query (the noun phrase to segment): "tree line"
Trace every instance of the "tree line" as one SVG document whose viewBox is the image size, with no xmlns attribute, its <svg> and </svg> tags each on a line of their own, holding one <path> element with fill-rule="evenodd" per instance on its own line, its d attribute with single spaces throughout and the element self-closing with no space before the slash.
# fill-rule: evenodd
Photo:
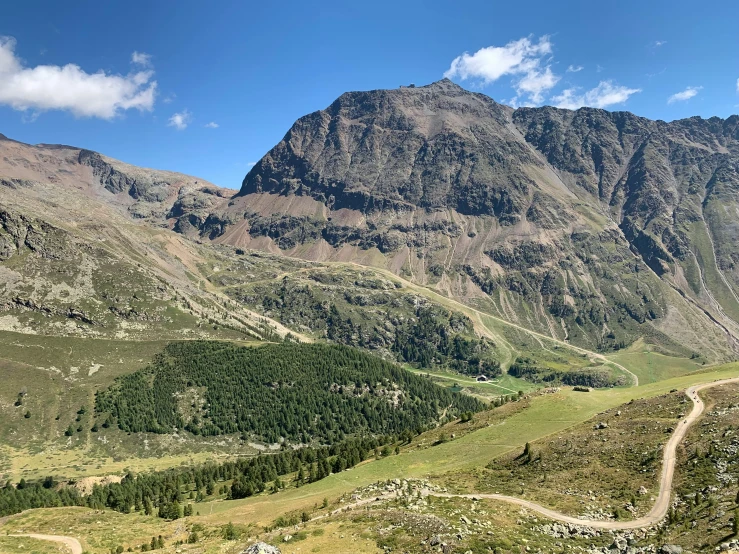
<svg viewBox="0 0 739 554">
<path fill-rule="evenodd" d="M 8 480 L 0 490 L 0 517 L 35 508 L 79 506 L 95 509 L 109 508 L 123 513 L 140 512 L 168 519 L 175 519 L 193 514 L 193 503 L 203 502 L 209 496 L 223 492 L 231 499 L 244 498 L 267 491 L 275 492 L 290 485 L 299 486 L 320 480 L 330 475 L 352 467 L 371 456 L 385 456 L 391 454 L 388 445 L 398 440 L 410 441 L 415 432 L 407 431 L 400 436 L 359 437 L 331 446 L 284 449 L 280 452 L 216 464 L 208 464 L 187 468 L 177 468 L 159 472 L 135 474 L 129 473 L 120 482 L 94 486 L 89 495 L 82 495 L 71 483 L 59 484 L 51 477 L 30 483 L 22 479 L 16 484 Z"/>
<path fill-rule="evenodd" d="M 379 358 L 346 346 L 319 344 L 274 344 L 257 347 L 242 347 L 211 341 L 172 343 L 147 368 L 120 378 L 110 387 L 96 395 L 95 410 L 97 418 L 128 432 L 170 433 L 181 428 L 200 436 L 241 433 L 244 438 L 256 438 L 272 443 L 285 439 L 296 443 L 310 444 L 316 441 L 333 445 L 357 434 L 381 435 L 396 434 L 423 427 L 437 420 L 443 411 L 452 416 L 468 411 L 478 411 L 485 406 L 477 399 L 451 391 Z"/>
</svg>

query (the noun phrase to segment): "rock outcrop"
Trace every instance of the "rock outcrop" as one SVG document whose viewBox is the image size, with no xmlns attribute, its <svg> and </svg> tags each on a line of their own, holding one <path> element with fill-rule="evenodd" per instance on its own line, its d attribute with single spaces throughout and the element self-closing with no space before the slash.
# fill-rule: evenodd
<svg viewBox="0 0 739 554">
<path fill-rule="evenodd" d="M 731 214 L 739 208 L 739 118 L 694 118 L 668 123 L 601 109 L 509 108 L 484 95 L 467 91 L 446 79 L 427 86 L 345 93 L 327 108 L 299 118 L 282 140 L 248 172 L 237 195 L 215 215 L 218 225 L 198 219 L 201 236 L 222 242 L 277 251 L 311 259 L 370 260 L 425 285 L 437 285 L 456 296 L 485 295 L 507 319 L 592 349 L 615 350 L 646 334 L 672 351 L 719 349 L 730 356 L 739 335 L 739 246 L 739 225 Z M 689 344 L 688 329 L 693 337 L 710 328 L 705 344 Z"/>
</svg>

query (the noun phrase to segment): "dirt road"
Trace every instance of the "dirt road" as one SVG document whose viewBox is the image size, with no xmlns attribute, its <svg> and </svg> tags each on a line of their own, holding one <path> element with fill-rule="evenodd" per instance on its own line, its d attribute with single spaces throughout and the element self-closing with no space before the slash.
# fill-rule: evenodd
<svg viewBox="0 0 739 554">
<path fill-rule="evenodd" d="M 686 393 L 694 405 L 690 414 L 680 422 L 664 449 L 663 462 L 659 494 L 654 505 L 648 514 L 635 520 L 627 521 L 602 521 L 582 519 L 565 515 L 530 501 L 510 496 L 497 494 L 454 494 L 436 493 L 432 491 L 424 491 L 428 496 L 470 498 L 481 498 L 498 500 L 518 505 L 537 512 L 553 520 L 601 529 L 620 530 L 643 528 L 656 524 L 665 517 L 669 508 L 676 461 L 676 448 L 683 439 L 692 424 L 700 417 L 705 407 L 703 402 L 697 393 L 701 390 L 726 384 L 739 382 L 739 377 L 697 385 L 689 388 Z"/>
<path fill-rule="evenodd" d="M 65 545 L 72 554 L 82 554 L 83 550 L 80 542 L 76 538 L 64 536 L 37 534 L 11 534 L 12 537 L 26 537 L 40 540 L 56 542 Z"/>
<path fill-rule="evenodd" d="M 693 386 L 686 390 L 686 394 L 694 404 L 691 413 L 685 418 L 681 420 L 665 447 L 664 451 L 659 493 L 654 505 L 648 514 L 635 520 L 627 521 L 607 521 L 583 519 L 560 513 L 530 501 L 508 495 L 480 493 L 474 494 L 462 494 L 440 493 L 429 490 L 422 490 L 421 495 L 448 498 L 493 499 L 521 506 L 539 513 L 553 520 L 600 529 L 623 530 L 648 527 L 657 523 L 665 517 L 669 508 L 676 461 L 676 449 L 693 423 L 700 417 L 705 407 L 697 393 L 701 390 L 726 384 L 739 382 L 739 378 L 732 378 Z M 317 519 L 379 501 L 387 500 L 397 497 L 397 491 L 374 498 L 364 499 L 342 507 L 318 518 Z"/>
</svg>

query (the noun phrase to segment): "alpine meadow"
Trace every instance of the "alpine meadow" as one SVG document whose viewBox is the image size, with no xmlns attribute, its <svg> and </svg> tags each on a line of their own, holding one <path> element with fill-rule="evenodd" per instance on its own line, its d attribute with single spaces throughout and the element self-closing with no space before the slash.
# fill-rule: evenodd
<svg viewBox="0 0 739 554">
<path fill-rule="evenodd" d="M 328 0 L 280 7 L 240 5 L 84 3 L 64 10 L 43 0 L 35 7 L 9 6 L 0 27 L 0 144 L 0 553 L 115 554 L 152 551 L 174 554 L 514 553 L 661 554 L 739 551 L 739 115 L 735 115 L 739 83 L 727 70 L 737 49 L 737 7 L 729 3 L 714 12 L 687 2 L 591 6 L 537 4 L 526 9 L 468 0 L 453 8 L 441 2 L 352 7 Z M 562 14 L 582 13 L 582 23 Z"/>
</svg>

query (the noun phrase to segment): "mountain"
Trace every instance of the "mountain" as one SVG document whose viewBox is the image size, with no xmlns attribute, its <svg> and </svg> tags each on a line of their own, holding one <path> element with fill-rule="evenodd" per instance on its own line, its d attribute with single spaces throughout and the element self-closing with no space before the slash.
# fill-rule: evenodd
<svg viewBox="0 0 739 554">
<path fill-rule="evenodd" d="M 394 323 L 381 316 L 392 296 L 386 286 L 353 291 L 351 287 L 383 277 L 356 274 L 358 265 L 397 275 L 427 299 L 433 294 L 485 312 L 510 323 L 507 333 L 526 329 L 593 351 L 611 353 L 641 340 L 668 354 L 717 361 L 735 358 L 739 333 L 737 193 L 739 160 L 739 118 L 694 118 L 668 123 L 600 109 L 510 108 L 444 80 L 426 86 L 345 93 L 327 108 L 299 118 L 283 139 L 250 170 L 237 193 L 182 174 L 137 168 L 84 149 L 55 145 L 27 145 L 4 138 L 0 140 L 0 183 L 4 191 L 0 254 L 5 260 L 1 270 L 14 272 L 1 292 L 6 310 L 52 313 L 68 322 L 71 314 L 102 322 L 100 329 L 117 329 L 121 313 L 144 319 L 178 301 L 180 288 L 190 300 L 218 294 L 217 318 L 238 307 L 252 326 L 267 317 L 271 328 L 322 337 L 393 354 L 399 329 L 413 329 L 422 318 L 417 301 L 391 300 L 402 309 Z M 119 305 L 100 298 L 102 287 L 78 293 L 80 307 L 60 296 L 61 284 L 43 281 L 65 270 L 78 275 L 63 286 L 82 291 L 84 257 L 81 253 L 69 268 L 50 270 L 49 256 L 43 264 L 18 256 L 22 245 L 33 250 L 36 230 L 50 224 L 49 239 L 57 232 L 75 237 L 75 253 L 100 248 L 153 273 L 146 310 L 132 290 Z M 510 353 L 531 345 L 505 334 L 489 337 L 495 349 L 508 351 L 505 367 L 513 361 Z M 155 303 L 156 286 L 170 287 L 166 300 Z M 267 252 L 272 258 L 237 257 L 248 250 Z M 461 327 L 485 337 L 477 323 L 468 321 Z M 24 325 L 5 316 L 5 328 L 22 329 Z M 448 328 L 449 316 L 435 308 L 434 314 Z M 325 263 L 344 263 L 341 275 Z M 26 260 L 24 268 L 13 266 L 13 257 Z M 124 272 L 108 272 L 113 281 Z"/>
<path fill-rule="evenodd" d="M 0 136 L 0 331 L 121 339 L 202 337 L 207 338 L 254 338 L 276 333 L 286 335 L 286 329 L 233 303 L 204 284 L 199 264 L 212 262 L 219 257 L 212 249 L 197 244 L 169 230 L 173 216 L 186 209 L 193 219 L 207 213 L 234 193 L 202 180 L 177 173 L 138 168 L 83 149 L 60 145 L 28 145 Z"/>
<path fill-rule="evenodd" d="M 427 86 L 345 93 L 327 108 L 298 119 L 282 140 L 249 171 L 238 194 L 207 217 L 198 230 L 187 213 L 179 217 L 175 226 L 220 243 L 265 250 L 315 261 L 350 261 L 383 268 L 523 326 L 587 347 L 607 351 L 620 348 L 642 337 L 673 352 L 700 354 L 721 359 L 734 356 L 739 328 L 739 298 L 737 294 L 737 194 L 739 158 L 739 117 L 655 122 L 629 113 L 586 108 L 573 111 L 548 107 L 511 109 L 480 93 L 469 92 L 446 79 Z"/>
</svg>

